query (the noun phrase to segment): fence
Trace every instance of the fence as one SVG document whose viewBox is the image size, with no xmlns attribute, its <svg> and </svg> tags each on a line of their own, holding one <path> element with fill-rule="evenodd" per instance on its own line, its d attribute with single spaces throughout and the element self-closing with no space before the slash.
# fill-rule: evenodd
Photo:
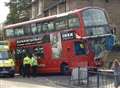
<svg viewBox="0 0 120 88">
<path fill-rule="evenodd" d="M 79 88 L 117 88 L 119 87 L 115 86 L 115 82 L 118 80 L 115 80 L 115 77 L 112 71 L 107 72 L 109 71 L 99 71 L 101 70 L 95 71 L 89 70 L 86 68 L 77 68 L 73 70 L 72 75 L 70 79 L 70 86 L 79 86 Z"/>
</svg>

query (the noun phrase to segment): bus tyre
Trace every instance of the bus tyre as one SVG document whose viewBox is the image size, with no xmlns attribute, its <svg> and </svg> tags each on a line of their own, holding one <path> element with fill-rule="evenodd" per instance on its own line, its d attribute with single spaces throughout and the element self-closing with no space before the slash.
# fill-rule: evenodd
<svg viewBox="0 0 120 88">
<path fill-rule="evenodd" d="M 70 72 L 69 66 L 66 64 L 62 64 L 61 67 L 61 73 L 65 75 L 68 75 Z"/>
</svg>

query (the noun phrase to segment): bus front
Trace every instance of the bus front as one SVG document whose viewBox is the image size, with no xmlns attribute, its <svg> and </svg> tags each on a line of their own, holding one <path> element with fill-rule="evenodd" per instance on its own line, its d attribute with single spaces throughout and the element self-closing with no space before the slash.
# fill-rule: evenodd
<svg viewBox="0 0 120 88">
<path fill-rule="evenodd" d="M 94 53 L 94 58 L 95 62 L 97 60 L 101 60 L 101 57 L 102 59 L 106 51 L 111 50 L 114 45 L 114 35 L 110 32 L 112 31 L 110 27 L 110 24 L 109 24 L 106 12 L 102 9 L 100 8 L 96 8 L 92 7 L 94 8 L 88 8 L 83 10 L 82 13 L 83 20 L 84 24 L 84 27 L 86 34 L 85 38 L 88 39 L 90 47 L 91 47 L 91 49 Z"/>
</svg>

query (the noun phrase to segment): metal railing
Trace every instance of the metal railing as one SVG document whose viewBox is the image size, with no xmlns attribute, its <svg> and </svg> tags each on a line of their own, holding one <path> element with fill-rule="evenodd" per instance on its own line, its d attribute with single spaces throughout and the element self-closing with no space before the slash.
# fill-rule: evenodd
<svg viewBox="0 0 120 88">
<path fill-rule="evenodd" d="M 73 71 L 70 79 L 70 86 L 75 86 L 73 87 L 77 86 L 75 87 L 79 86 L 79 88 L 119 88 L 117 87 L 119 86 L 115 85 L 118 80 L 114 79 L 120 77 L 118 75 L 114 75 L 113 72 L 101 71 L 98 70 L 96 71 L 89 70 L 85 68 L 86 69 L 82 69 L 78 67 L 77 69 L 76 67 L 76 71 Z"/>
</svg>

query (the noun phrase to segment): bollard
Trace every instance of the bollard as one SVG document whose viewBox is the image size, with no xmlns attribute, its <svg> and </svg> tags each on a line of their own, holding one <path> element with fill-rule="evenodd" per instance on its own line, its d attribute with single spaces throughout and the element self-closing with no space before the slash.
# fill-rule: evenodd
<svg viewBox="0 0 120 88">
<path fill-rule="evenodd" d="M 89 69 L 87 72 L 87 88 L 89 85 Z"/>
<path fill-rule="evenodd" d="M 78 85 L 80 85 L 80 65 L 78 68 Z"/>
<path fill-rule="evenodd" d="M 114 80 L 115 88 L 118 88 L 118 78 L 117 80 L 118 76 L 119 75 L 114 75 L 115 81 Z"/>
<path fill-rule="evenodd" d="M 97 69 L 97 88 L 99 88 L 99 71 Z"/>
</svg>

